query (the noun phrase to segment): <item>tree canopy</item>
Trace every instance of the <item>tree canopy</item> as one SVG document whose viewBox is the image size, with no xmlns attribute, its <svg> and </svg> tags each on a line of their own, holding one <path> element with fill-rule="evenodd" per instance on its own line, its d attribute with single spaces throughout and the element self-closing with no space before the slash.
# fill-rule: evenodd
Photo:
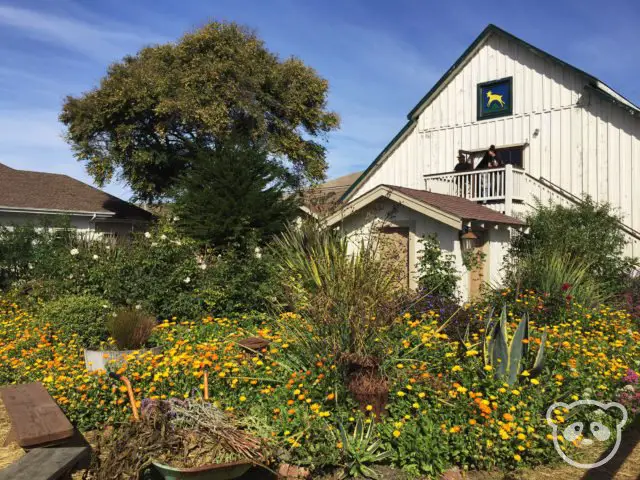
<svg viewBox="0 0 640 480">
<path fill-rule="evenodd" d="M 205 244 L 223 248 L 232 245 L 243 247 L 255 241 L 260 241 L 282 231 L 297 212 L 295 196 L 286 194 L 286 181 L 282 180 L 287 174 L 281 165 L 268 157 L 266 153 L 250 145 L 239 143 L 219 145 L 215 150 L 203 150 L 196 155 L 193 167 L 179 178 L 172 195 L 175 200 L 172 211 L 177 217 L 177 226 L 185 234 Z"/>
<path fill-rule="evenodd" d="M 148 47 L 111 65 L 98 87 L 78 97 L 67 96 L 59 119 L 67 128 L 66 136 L 78 160 L 85 163 L 88 172 L 98 184 L 103 185 L 115 177 L 128 183 L 139 200 L 152 201 L 165 197 L 182 174 L 190 169 L 197 153 L 241 136 L 266 147 L 265 151 L 285 164 L 295 185 L 323 178 L 326 166 L 323 136 L 339 126 L 338 116 L 327 109 L 328 82 L 297 58 L 278 59 L 252 31 L 233 23 L 212 22 L 199 30 L 186 34 L 178 42 Z"/>
</svg>

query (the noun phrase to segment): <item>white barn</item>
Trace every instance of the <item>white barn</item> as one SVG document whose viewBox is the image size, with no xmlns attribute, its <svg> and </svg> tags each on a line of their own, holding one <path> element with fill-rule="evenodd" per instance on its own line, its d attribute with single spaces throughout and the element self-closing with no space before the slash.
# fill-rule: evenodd
<svg viewBox="0 0 640 480">
<path fill-rule="evenodd" d="M 587 194 L 599 201 L 607 201 L 618 209 L 623 218 L 621 226 L 628 240 L 627 254 L 640 257 L 640 109 L 596 78 L 558 59 L 493 25 L 489 25 L 408 115 L 408 122 L 341 198 L 344 207 L 327 220 L 333 225 L 341 224 L 349 232 L 361 231 L 364 225 L 363 216 L 394 226 L 406 238 L 409 272 L 413 269 L 419 246 L 416 239 L 426 231 L 436 231 L 444 238 L 443 249 L 455 254 L 461 268 L 461 235 L 468 229 L 478 236 L 477 245 L 488 256 L 480 280 L 493 282 L 500 281 L 500 270 L 514 217 L 521 218 L 538 200 L 571 204 Z M 392 199 L 382 186 L 400 187 L 459 197 L 505 215 L 502 219 L 483 221 L 462 215 L 450 226 L 430 216 L 432 225 L 425 227 L 424 213 Z M 461 151 L 475 166 L 491 144 L 506 164 L 499 168 L 452 173 L 458 156 Z M 460 287 L 464 298 L 475 290 L 473 275 L 467 273 Z M 377 213 L 367 212 L 372 202 L 378 205 Z M 409 275 L 408 282 L 414 285 L 413 275 Z M 369 202 L 357 201 L 368 196 Z"/>
</svg>

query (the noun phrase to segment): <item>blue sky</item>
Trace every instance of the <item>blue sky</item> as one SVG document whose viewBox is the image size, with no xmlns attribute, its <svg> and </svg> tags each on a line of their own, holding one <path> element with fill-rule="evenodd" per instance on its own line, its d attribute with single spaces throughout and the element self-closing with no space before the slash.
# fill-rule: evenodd
<svg viewBox="0 0 640 480">
<path fill-rule="evenodd" d="M 270 49 L 285 57 L 295 54 L 330 81 L 330 107 L 342 116 L 342 128 L 328 137 L 329 178 L 365 168 L 403 125 L 407 114 L 489 22 L 495 24 L 601 79 L 636 104 L 640 104 L 640 2 L 634 0 L 605 3 L 586 0 L 521 2 L 507 1 L 343 0 L 179 0 L 0 0 L 0 162 L 16 168 L 65 173 L 89 182 L 82 164 L 76 161 L 62 138 L 63 128 L 56 120 L 64 96 L 77 95 L 97 85 L 108 64 L 149 44 L 170 41 L 210 20 L 238 21 L 255 29 Z M 113 183 L 105 190 L 128 199 L 127 186 Z"/>
</svg>

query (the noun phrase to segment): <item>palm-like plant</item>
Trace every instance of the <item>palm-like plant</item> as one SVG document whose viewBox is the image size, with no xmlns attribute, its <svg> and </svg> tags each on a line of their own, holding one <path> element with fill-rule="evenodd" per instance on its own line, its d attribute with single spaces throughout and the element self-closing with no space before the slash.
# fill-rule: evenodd
<svg viewBox="0 0 640 480">
<path fill-rule="evenodd" d="M 370 422 L 366 428 L 361 418 L 358 418 L 353 433 L 349 436 L 346 432 L 343 425 L 339 423 L 339 434 L 345 465 L 339 477 L 340 478 L 361 476 L 374 479 L 380 478 L 379 474 L 368 466 L 388 459 L 392 455 L 392 451 L 385 451 L 381 450 L 381 441 L 377 436 L 375 430 L 374 423 Z"/>
<path fill-rule="evenodd" d="M 392 262 L 385 262 L 377 253 L 377 243 L 374 238 L 356 240 L 350 239 L 339 232 L 310 226 L 291 228 L 275 240 L 274 252 L 279 260 L 292 305 L 309 322 L 311 329 L 296 325 L 287 325 L 313 353 L 323 355 L 328 353 L 350 357 L 351 361 L 370 359 L 380 354 L 381 344 L 375 340 L 381 328 L 390 323 L 398 311 L 397 273 Z"/>
</svg>

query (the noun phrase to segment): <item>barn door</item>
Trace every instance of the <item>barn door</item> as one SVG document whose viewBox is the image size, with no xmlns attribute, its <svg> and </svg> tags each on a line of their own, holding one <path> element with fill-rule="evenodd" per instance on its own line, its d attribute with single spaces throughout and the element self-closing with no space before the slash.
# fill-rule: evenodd
<svg viewBox="0 0 640 480">
<path fill-rule="evenodd" d="M 379 231 L 379 251 L 381 258 L 385 261 L 392 262 L 392 265 L 397 272 L 398 285 L 404 288 L 409 288 L 409 282 L 410 267 L 409 262 L 409 227 L 382 227 Z"/>
</svg>

